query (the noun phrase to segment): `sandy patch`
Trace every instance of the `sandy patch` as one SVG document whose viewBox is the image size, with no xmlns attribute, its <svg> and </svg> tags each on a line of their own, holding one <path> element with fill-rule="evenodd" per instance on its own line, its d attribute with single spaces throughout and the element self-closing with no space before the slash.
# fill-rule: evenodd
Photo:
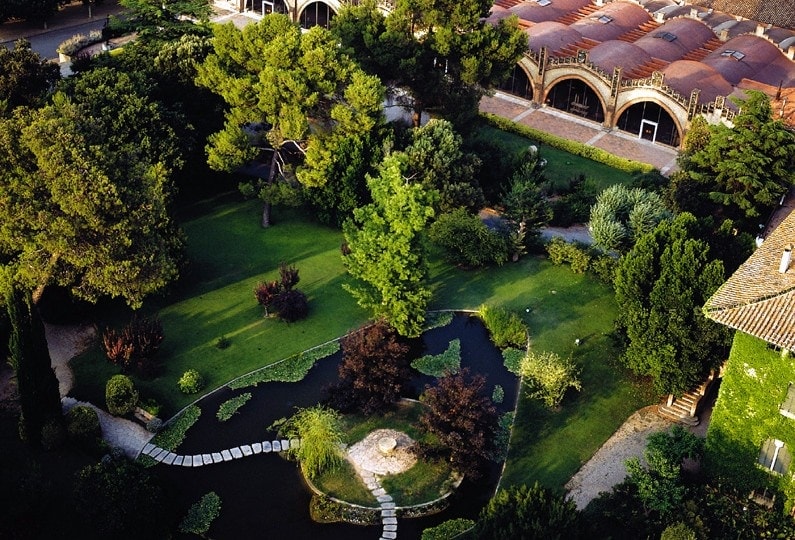
<svg viewBox="0 0 795 540">
<path fill-rule="evenodd" d="M 397 474 L 413 467 L 417 460 L 410 449 L 414 442 L 409 436 L 402 432 L 389 429 L 380 429 L 372 432 L 363 439 L 350 447 L 347 452 L 347 457 L 354 465 L 357 471 L 365 471 L 378 475 Z M 389 439 L 393 439 L 395 443 L 394 449 L 385 454 L 379 448 L 379 443 Z"/>
</svg>

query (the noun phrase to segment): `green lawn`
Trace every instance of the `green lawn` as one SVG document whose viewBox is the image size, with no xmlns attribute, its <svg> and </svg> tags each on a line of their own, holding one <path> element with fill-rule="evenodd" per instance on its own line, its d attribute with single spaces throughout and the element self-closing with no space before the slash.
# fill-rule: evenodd
<svg viewBox="0 0 795 540">
<path fill-rule="evenodd" d="M 524 137 L 498 129 L 488 125 L 482 125 L 478 130 L 477 138 L 497 144 L 507 151 L 518 153 L 525 150 L 529 145 L 534 144 L 538 147 L 541 155 L 548 163 L 545 173 L 548 179 L 556 186 L 562 186 L 572 178 L 582 174 L 587 178 L 593 179 L 600 191 L 612 185 L 619 183 L 625 184 L 630 182 L 632 175 L 589 159 L 571 154 L 562 150 L 545 145 Z"/>
<path fill-rule="evenodd" d="M 154 397 L 165 406 L 162 415 L 165 419 L 196 398 L 179 393 L 175 382 L 187 368 L 196 368 L 208 379 L 207 392 L 243 374 L 339 336 L 365 322 L 367 315 L 340 286 L 348 280 L 339 256 L 342 233 L 307 222 L 294 212 L 277 210 L 274 227 L 264 230 L 259 227 L 259 206 L 256 201 L 242 202 L 228 199 L 197 205 L 183 224 L 188 240 L 188 256 L 191 263 L 185 276 L 169 296 L 149 303 L 146 310 L 159 312 L 166 336 L 161 353 L 166 368 L 161 376 L 151 381 L 135 380 L 143 397 Z M 568 396 L 559 412 L 547 412 L 534 403 L 521 400 L 505 477 L 506 484 L 538 481 L 551 487 L 561 487 L 632 411 L 650 402 L 615 364 L 615 353 L 605 333 L 611 331 L 616 310 L 611 289 L 588 276 L 573 274 L 568 268 L 552 266 L 545 258 L 529 256 L 516 263 L 480 271 L 461 271 L 433 258 L 431 272 L 434 295 L 430 308 L 475 309 L 485 302 L 518 311 L 529 326 L 534 347 L 572 356 L 582 368 L 583 393 Z M 264 318 L 252 292 L 257 281 L 275 278 L 280 260 L 298 266 L 301 278 L 298 287 L 309 295 L 311 313 L 306 321 L 290 324 Z M 72 362 L 76 373 L 75 396 L 104 406 L 104 383 L 117 369 L 106 362 L 98 347 Z M 222 334 L 231 340 L 231 346 L 220 351 L 214 344 Z"/>
</svg>

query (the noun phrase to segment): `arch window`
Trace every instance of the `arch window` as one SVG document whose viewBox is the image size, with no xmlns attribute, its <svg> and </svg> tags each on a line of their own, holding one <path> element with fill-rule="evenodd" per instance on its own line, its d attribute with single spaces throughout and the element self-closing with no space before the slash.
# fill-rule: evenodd
<svg viewBox="0 0 795 540">
<path fill-rule="evenodd" d="M 532 100 L 533 94 L 532 86 L 524 70 L 519 65 L 515 65 L 509 77 L 499 86 L 500 90 L 524 99 Z"/>
<path fill-rule="evenodd" d="M 323 2 L 313 2 L 305 7 L 300 16 L 299 23 L 302 28 L 308 29 L 318 25 L 328 29 L 331 20 L 335 14 L 333 10 L 328 5 Z"/>
<path fill-rule="evenodd" d="M 619 118 L 616 127 L 646 140 L 671 146 L 678 147 L 681 141 L 680 134 L 675 122 L 668 112 L 656 103 L 644 101 L 632 105 L 623 112 Z"/>
<path fill-rule="evenodd" d="M 552 107 L 593 121 L 600 122 L 604 121 L 604 112 L 600 101 L 596 93 L 589 86 L 579 79 L 566 79 L 554 85 L 547 95 L 546 104 Z"/>
</svg>

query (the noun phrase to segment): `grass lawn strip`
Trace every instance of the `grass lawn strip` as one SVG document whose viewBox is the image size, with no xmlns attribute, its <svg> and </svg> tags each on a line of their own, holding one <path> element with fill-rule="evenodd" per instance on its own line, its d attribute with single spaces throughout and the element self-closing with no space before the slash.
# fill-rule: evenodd
<svg viewBox="0 0 795 540">
<path fill-rule="evenodd" d="M 184 440 L 188 430 L 191 427 L 197 422 L 201 414 L 201 409 L 195 405 L 191 405 L 184 410 L 177 418 L 173 419 L 159 432 L 150 440 L 150 444 L 174 452 Z M 147 455 L 141 454 L 137 460 L 145 466 L 152 466 L 157 463 L 154 459 Z"/>
</svg>

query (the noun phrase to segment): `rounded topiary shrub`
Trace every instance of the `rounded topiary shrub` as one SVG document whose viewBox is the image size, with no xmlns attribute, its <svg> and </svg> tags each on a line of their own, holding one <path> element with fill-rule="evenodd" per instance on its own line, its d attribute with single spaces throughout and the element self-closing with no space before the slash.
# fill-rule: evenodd
<svg viewBox="0 0 795 540">
<path fill-rule="evenodd" d="M 198 392 L 203 389 L 205 383 L 201 374 L 196 369 L 189 369 L 183 373 L 177 383 L 180 390 L 181 391 L 186 394 L 193 394 Z"/>
<path fill-rule="evenodd" d="M 54 418 L 47 421 L 42 428 L 41 433 L 41 445 L 46 451 L 56 450 L 63 446 L 66 438 L 66 434 L 63 423 L 62 418 Z"/>
<path fill-rule="evenodd" d="M 98 413 L 92 408 L 87 406 L 79 405 L 70 409 L 66 415 L 67 431 L 70 440 L 76 444 L 84 448 L 92 448 L 97 445 L 102 433 Z"/>
<path fill-rule="evenodd" d="M 131 413 L 134 409 L 138 402 L 139 394 L 135 388 L 132 380 L 126 375 L 114 375 L 108 382 L 106 386 L 106 401 L 108 412 L 114 415 L 125 415 Z"/>
</svg>

